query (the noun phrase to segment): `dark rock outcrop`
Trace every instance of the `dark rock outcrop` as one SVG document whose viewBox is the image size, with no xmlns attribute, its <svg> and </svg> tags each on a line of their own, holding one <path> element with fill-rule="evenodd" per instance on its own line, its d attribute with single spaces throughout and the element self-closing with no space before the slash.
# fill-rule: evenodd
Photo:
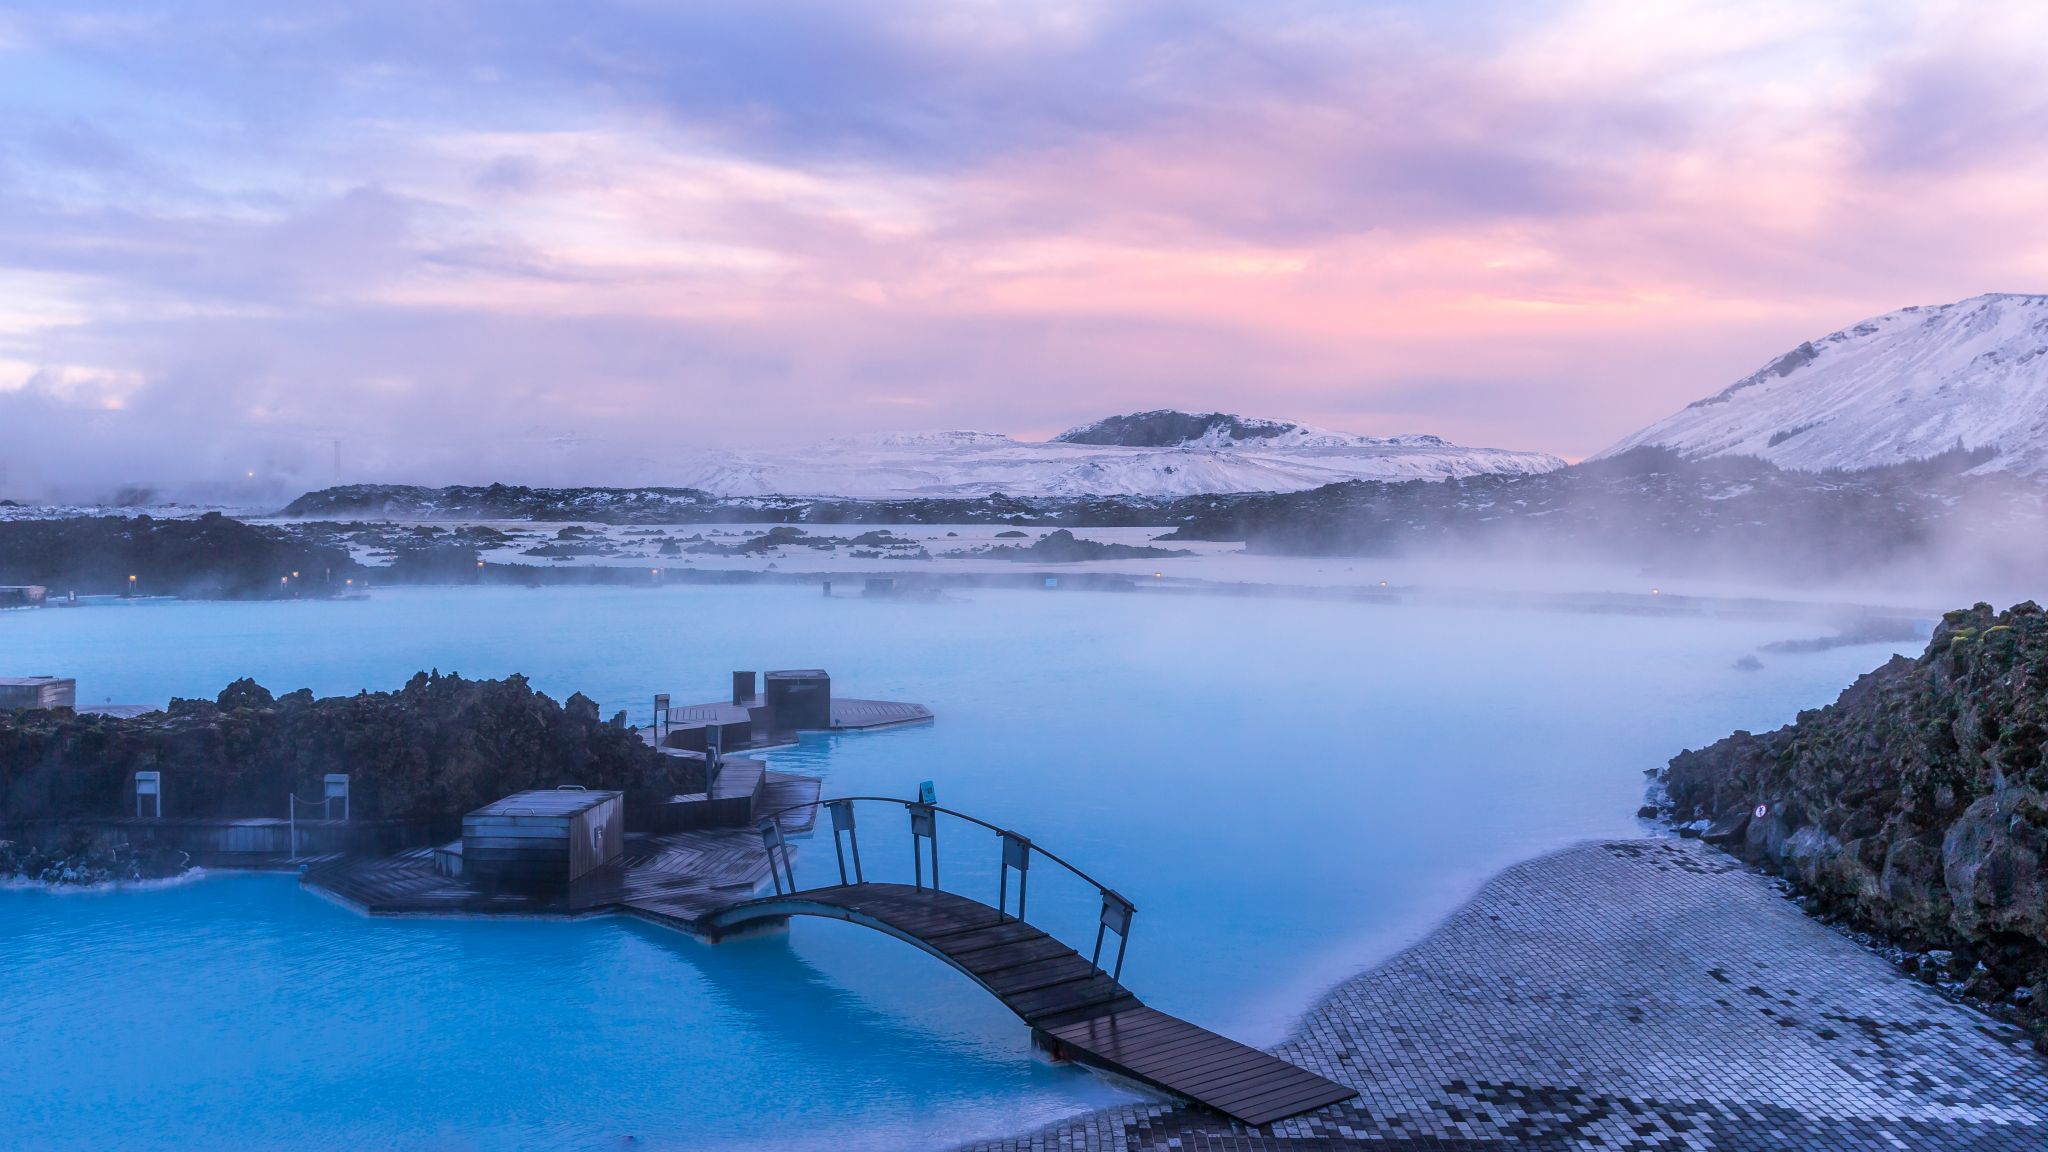
<svg viewBox="0 0 2048 1152">
<path fill-rule="evenodd" d="M 53 886 L 89 886 L 98 884 L 168 878 L 184 873 L 191 866 L 189 854 L 150 843 L 131 843 L 106 837 L 73 836 L 60 845 L 39 847 L 0 838 L 0 877 L 18 877 Z"/>
<path fill-rule="evenodd" d="M 1101 560 L 1172 558 L 1194 555 L 1188 550 L 1106 543 L 1076 537 L 1070 530 L 1059 529 L 1026 546 L 1005 545 L 989 547 L 983 554 L 993 558 L 1029 563 L 1068 563 Z"/>
<path fill-rule="evenodd" d="M 361 570 L 345 548 L 311 541 L 288 529 L 248 524 L 214 512 L 192 519 L 101 517 L 0 521 L 0 584 L 42 584 L 58 592 L 167 594 L 225 598 L 326 595 Z"/>
<path fill-rule="evenodd" d="M 1127 447 L 1168 447 L 1198 442 L 1216 433 L 1231 441 L 1250 441 L 1277 438 L 1299 427 L 1286 422 L 1244 417 L 1219 412 L 1190 413 L 1168 408 L 1108 417 L 1064 432 L 1052 438 L 1054 442 Z"/>
<path fill-rule="evenodd" d="M 175 700 L 167 711 L 130 719 L 58 711 L 0 712 L 0 823 L 103 819 L 122 815 L 132 807 L 130 780 L 137 769 L 162 772 L 165 815 L 201 817 L 284 816 L 287 794 L 318 797 L 324 773 L 350 773 L 352 814 L 357 818 L 441 822 L 516 790 L 571 784 L 624 790 L 629 818 L 652 813 L 658 801 L 703 787 L 699 765 L 659 753 L 624 725 L 623 713 L 606 722 L 593 701 L 577 693 L 560 705 L 518 676 L 488 681 L 421 672 L 397 692 L 321 698 L 303 690 L 276 697 L 252 680 L 237 681 L 212 701 Z"/>
<path fill-rule="evenodd" d="M 1661 776 L 1677 823 L 1711 820 L 1735 852 L 1794 881 L 1816 911 L 1845 918 L 1916 951 L 1939 950 L 1961 960 L 1939 964 L 1968 976 L 1974 994 L 2040 1011 L 2048 993 L 2048 740 L 2048 615 L 2030 601 L 1998 614 L 1985 604 L 1947 614 L 1920 658 L 1898 657 L 1858 679 L 1832 706 L 1801 713 L 1795 724 L 1766 734 L 1736 733 L 1710 746 L 1675 756 Z"/>
</svg>

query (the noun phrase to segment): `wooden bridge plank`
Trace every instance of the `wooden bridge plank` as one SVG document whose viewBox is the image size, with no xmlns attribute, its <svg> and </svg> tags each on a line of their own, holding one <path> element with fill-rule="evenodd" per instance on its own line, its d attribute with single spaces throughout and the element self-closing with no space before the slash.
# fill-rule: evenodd
<svg viewBox="0 0 2048 1152">
<path fill-rule="evenodd" d="M 979 975 L 995 973 L 1009 967 L 1065 956 L 1078 956 L 1072 949 L 1048 935 L 1041 934 L 1037 937 L 949 956 Z"/>
<path fill-rule="evenodd" d="M 1350 1098 L 1355 1091 L 1257 1050 L 1150 1008 L 1140 1007 L 1048 1029 L 1049 1034 L 1081 1058 L 1166 1089 L 1249 1124 L 1260 1125 Z"/>
<path fill-rule="evenodd" d="M 979 950 L 1047 936 L 1043 931 L 1020 921 L 1011 921 L 950 936 L 933 944 L 943 953 L 950 957 L 958 958 Z"/>
<path fill-rule="evenodd" d="M 987 973 L 975 973 L 997 996 L 1007 998 L 1087 977 L 1094 971 L 1086 960 L 1072 954 L 1009 967 Z"/>
<path fill-rule="evenodd" d="M 1267 1123 L 1346 1100 L 1358 1093 L 1353 1090 L 1301 1069 L 1302 1074 L 1288 1081 L 1285 1086 L 1255 1097 L 1232 1100 L 1219 1106 L 1234 1115 L 1257 1117 L 1252 1123 Z"/>
<path fill-rule="evenodd" d="M 1177 1084 L 1185 1091 L 1224 1103 L 1234 1100 L 1252 1100 L 1276 1089 L 1291 1090 L 1303 1077 L 1312 1075 L 1292 1065 L 1261 1055 L 1265 1060 L 1255 1062 L 1243 1059 L 1209 1064 L 1196 1068 L 1175 1067 L 1174 1073 Z"/>
<path fill-rule="evenodd" d="M 1109 1003 L 1128 997 L 1129 993 L 1107 976 L 1094 976 L 1004 998 L 1006 1004 L 1029 1022 L 1073 1012 L 1081 1009 Z"/>
</svg>

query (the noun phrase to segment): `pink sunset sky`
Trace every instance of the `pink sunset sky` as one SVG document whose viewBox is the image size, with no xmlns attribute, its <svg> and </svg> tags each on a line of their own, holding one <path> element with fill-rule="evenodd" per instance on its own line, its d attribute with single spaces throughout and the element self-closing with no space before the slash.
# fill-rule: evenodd
<svg viewBox="0 0 2048 1152">
<path fill-rule="evenodd" d="M 350 480 L 661 483 L 663 466 L 705 446 L 781 444 L 883 429 L 975 428 L 1037 438 L 1112 412 L 1178 406 L 1582 457 L 1815 337 L 1879 312 L 1995 291 L 2048 291 L 2048 6 L 2036 3 L 755 3 L 0 5 L 0 496 L 246 478 L 284 490 L 330 483 L 335 440 Z"/>
</svg>

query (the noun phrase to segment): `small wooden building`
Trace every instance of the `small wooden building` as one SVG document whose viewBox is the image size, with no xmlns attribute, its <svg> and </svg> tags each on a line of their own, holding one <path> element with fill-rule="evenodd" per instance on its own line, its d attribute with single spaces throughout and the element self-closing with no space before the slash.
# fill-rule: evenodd
<svg viewBox="0 0 2048 1152">
<path fill-rule="evenodd" d="M 44 675 L 21 677 L 0 677 L 0 710 L 12 710 L 74 708 L 76 700 L 76 683 L 74 679 Z"/>
<path fill-rule="evenodd" d="M 622 793 L 569 786 L 551 790 L 532 790 L 515 793 L 464 815 L 461 858 L 464 877 L 485 886 L 532 888 L 565 886 L 622 855 L 625 829 Z"/>
<path fill-rule="evenodd" d="M 768 671 L 765 675 L 765 702 L 770 710 L 773 730 L 780 732 L 807 730 L 829 730 L 831 726 L 831 689 L 829 675 L 822 669 Z"/>
</svg>

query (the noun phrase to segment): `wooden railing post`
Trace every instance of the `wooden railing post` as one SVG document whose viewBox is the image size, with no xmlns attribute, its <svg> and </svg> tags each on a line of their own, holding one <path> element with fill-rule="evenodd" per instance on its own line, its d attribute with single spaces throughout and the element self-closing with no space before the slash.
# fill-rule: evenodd
<svg viewBox="0 0 2048 1152">
<path fill-rule="evenodd" d="M 1133 905 L 1112 890 L 1102 889 L 1103 900 L 1091 963 L 1097 970 L 1101 970 L 1100 957 L 1105 931 L 1117 931 L 1119 938 L 1119 944 L 1112 979 L 1119 980 L 1128 940 L 1130 924 L 1135 910 Z"/>
<path fill-rule="evenodd" d="M 778 823 L 770 817 L 759 822 L 759 829 L 767 856 L 770 873 L 778 896 L 785 894 L 784 881 L 787 877 L 787 891 L 790 895 L 796 892 L 789 848 Z M 776 866 L 776 851 L 779 847 L 782 857 L 782 871 L 778 872 Z"/>
<path fill-rule="evenodd" d="M 1001 858 L 999 866 L 999 897 L 997 907 L 999 914 L 1007 914 L 1007 876 L 1013 867 L 1019 875 L 1019 892 L 1018 909 L 1015 917 L 1019 922 L 1025 919 L 1031 844 L 1028 839 L 1009 831 L 999 833 L 1001 840 Z"/>
<path fill-rule="evenodd" d="M 864 883 L 858 845 L 855 817 L 852 800 L 839 799 L 825 802 L 831 817 L 835 848 L 842 887 L 849 882 L 845 852 L 841 840 L 842 831 L 850 842 L 853 856 L 853 883 Z"/>
<path fill-rule="evenodd" d="M 920 802 L 906 802 L 905 806 L 909 813 L 913 847 L 914 875 L 914 886 L 921 889 L 923 885 L 923 847 L 920 843 L 920 838 L 929 841 L 931 862 L 931 887 L 935 891 L 940 889 L 936 835 L 936 811 L 933 805 Z"/>
</svg>

